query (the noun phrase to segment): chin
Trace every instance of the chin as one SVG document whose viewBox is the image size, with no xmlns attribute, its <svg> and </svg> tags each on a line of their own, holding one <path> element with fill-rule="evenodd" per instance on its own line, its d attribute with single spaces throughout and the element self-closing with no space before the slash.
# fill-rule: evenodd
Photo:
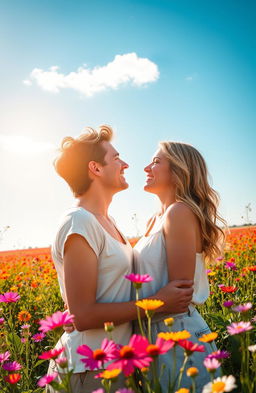
<svg viewBox="0 0 256 393">
<path fill-rule="evenodd" d="M 154 188 L 148 184 L 145 184 L 143 188 L 145 189 L 143 190 L 150 193 L 154 193 Z"/>
</svg>

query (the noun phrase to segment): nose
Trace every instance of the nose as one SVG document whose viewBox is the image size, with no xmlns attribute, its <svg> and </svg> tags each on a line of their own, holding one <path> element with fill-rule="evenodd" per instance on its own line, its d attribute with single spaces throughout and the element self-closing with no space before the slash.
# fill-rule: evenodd
<svg viewBox="0 0 256 393">
<path fill-rule="evenodd" d="M 150 170 L 150 165 L 151 164 L 147 165 L 144 169 L 144 170 L 147 174 Z"/>
<path fill-rule="evenodd" d="M 126 162 L 122 161 L 122 165 L 123 169 L 125 169 L 129 168 L 129 166 Z"/>
</svg>

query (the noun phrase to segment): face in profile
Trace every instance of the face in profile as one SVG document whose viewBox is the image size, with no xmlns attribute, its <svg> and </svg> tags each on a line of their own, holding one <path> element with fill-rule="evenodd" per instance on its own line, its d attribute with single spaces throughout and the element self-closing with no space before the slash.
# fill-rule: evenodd
<svg viewBox="0 0 256 393">
<path fill-rule="evenodd" d="M 106 152 L 104 159 L 105 165 L 101 167 L 102 175 L 101 179 L 104 184 L 104 186 L 109 188 L 116 192 L 123 190 L 129 187 L 126 181 L 124 174 L 125 169 L 129 168 L 128 164 L 121 159 L 117 150 L 113 147 L 111 143 L 103 140 L 102 144 Z"/>
<path fill-rule="evenodd" d="M 158 149 L 155 153 L 150 164 L 145 167 L 144 170 L 146 173 L 146 183 L 144 186 L 145 191 L 153 193 L 157 195 L 169 190 L 169 189 L 174 187 L 173 175 L 171 169 L 170 165 L 170 161 L 165 156 L 161 149 Z"/>
</svg>

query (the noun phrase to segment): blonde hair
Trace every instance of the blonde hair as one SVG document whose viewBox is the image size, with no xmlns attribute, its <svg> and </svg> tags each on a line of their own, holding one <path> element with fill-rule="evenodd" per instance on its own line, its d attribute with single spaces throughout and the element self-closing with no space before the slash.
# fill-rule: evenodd
<svg viewBox="0 0 256 393">
<path fill-rule="evenodd" d="M 106 165 L 104 159 L 106 152 L 101 143 L 103 141 L 111 141 L 113 135 L 113 131 L 111 127 L 107 125 L 101 125 L 97 130 L 91 127 L 86 127 L 81 135 L 77 138 L 69 137 L 65 137 L 62 141 L 58 156 L 53 163 L 56 171 L 69 185 L 75 197 L 80 196 L 88 190 L 92 181 L 89 176 L 88 171 L 88 163 L 91 161 L 96 161 L 104 165 Z"/>
<path fill-rule="evenodd" d="M 200 153 L 192 146 L 188 144 L 176 142 L 164 141 L 158 145 L 170 163 L 171 170 L 175 177 L 176 193 L 176 200 L 187 204 L 191 209 L 198 219 L 200 224 L 202 237 L 202 245 L 204 256 L 207 261 L 211 261 L 221 254 L 225 236 L 224 232 L 217 223 L 218 221 L 226 227 L 226 222 L 218 214 L 217 209 L 219 202 L 219 198 L 218 193 L 208 184 L 208 170 L 204 159 Z"/>
</svg>

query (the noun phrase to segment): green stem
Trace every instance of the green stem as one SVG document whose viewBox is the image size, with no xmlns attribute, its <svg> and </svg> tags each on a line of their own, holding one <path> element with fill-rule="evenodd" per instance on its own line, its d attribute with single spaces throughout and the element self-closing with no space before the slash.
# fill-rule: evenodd
<svg viewBox="0 0 256 393">
<path fill-rule="evenodd" d="M 178 382 L 178 386 L 177 389 L 179 390 L 181 382 L 182 377 L 185 369 L 186 364 L 188 360 L 188 355 L 185 353 L 184 361 L 182 366 L 180 370 Z"/>
<path fill-rule="evenodd" d="M 145 334 L 142 324 L 140 312 L 140 308 L 137 306 L 136 305 L 137 309 L 137 317 L 139 325 L 140 331 L 142 336 L 145 336 Z M 140 300 L 139 299 L 139 292 L 137 288 L 136 290 L 136 301 Z"/>
</svg>

